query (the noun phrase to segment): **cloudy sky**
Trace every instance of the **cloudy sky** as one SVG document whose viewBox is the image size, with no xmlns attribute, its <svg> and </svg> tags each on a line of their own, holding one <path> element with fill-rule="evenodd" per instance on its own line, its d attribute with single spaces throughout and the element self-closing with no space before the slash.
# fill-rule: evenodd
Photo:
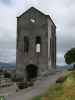
<svg viewBox="0 0 75 100">
<path fill-rule="evenodd" d="M 14 62 L 16 58 L 16 17 L 23 13 L 25 11 L 30 7 L 33 6 L 35 7 L 46 14 L 50 15 L 57 27 L 57 34 L 56 32 L 57 40 L 57 64 L 61 64 L 59 65 L 65 64 L 64 59 L 64 53 L 71 48 L 75 47 L 75 0 L 0 0 L 0 62 Z"/>
</svg>

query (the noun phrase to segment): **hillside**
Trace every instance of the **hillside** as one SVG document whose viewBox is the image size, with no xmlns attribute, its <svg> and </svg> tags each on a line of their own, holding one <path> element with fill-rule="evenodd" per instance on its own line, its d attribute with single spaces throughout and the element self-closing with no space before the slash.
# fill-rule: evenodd
<svg viewBox="0 0 75 100">
<path fill-rule="evenodd" d="M 8 63 L 0 62 L 0 69 L 15 69 L 16 67 L 16 63 Z"/>
</svg>

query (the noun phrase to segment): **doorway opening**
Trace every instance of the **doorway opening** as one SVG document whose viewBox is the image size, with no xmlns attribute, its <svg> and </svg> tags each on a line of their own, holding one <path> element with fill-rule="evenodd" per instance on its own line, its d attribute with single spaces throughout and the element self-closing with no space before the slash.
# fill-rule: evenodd
<svg viewBox="0 0 75 100">
<path fill-rule="evenodd" d="M 36 79 L 38 74 L 38 67 L 34 64 L 30 64 L 26 66 L 26 77 L 27 81 L 31 81 L 32 79 Z"/>
</svg>

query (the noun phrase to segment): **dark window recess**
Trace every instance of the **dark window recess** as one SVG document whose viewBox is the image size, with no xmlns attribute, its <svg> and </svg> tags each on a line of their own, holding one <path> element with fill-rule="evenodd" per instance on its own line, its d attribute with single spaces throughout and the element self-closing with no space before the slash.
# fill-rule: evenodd
<svg viewBox="0 0 75 100">
<path fill-rule="evenodd" d="M 29 50 L 29 39 L 26 35 L 24 38 L 24 52 L 28 52 Z"/>
<path fill-rule="evenodd" d="M 55 28 L 52 24 L 51 28 L 52 36 L 56 35 L 55 34 Z"/>
<path fill-rule="evenodd" d="M 36 44 L 41 44 L 41 38 L 42 37 L 38 36 L 36 38 Z"/>
<path fill-rule="evenodd" d="M 51 41 L 51 37 L 50 40 L 50 50 L 52 46 L 51 44 L 52 42 Z"/>
</svg>

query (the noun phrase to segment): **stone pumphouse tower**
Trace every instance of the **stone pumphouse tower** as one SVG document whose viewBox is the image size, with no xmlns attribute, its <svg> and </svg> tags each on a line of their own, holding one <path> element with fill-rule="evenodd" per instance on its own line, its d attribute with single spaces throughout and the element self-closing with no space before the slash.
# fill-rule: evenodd
<svg viewBox="0 0 75 100">
<path fill-rule="evenodd" d="M 17 38 L 16 55 L 16 76 L 21 78 L 28 79 L 30 76 L 30 78 L 34 78 L 37 77 L 37 76 L 42 74 L 42 72 L 46 72 L 51 69 L 56 67 L 56 27 L 54 23 L 50 17 L 49 15 L 46 15 L 40 11 L 33 7 L 32 7 L 29 9 L 21 15 L 18 17 L 17 18 Z"/>
</svg>

